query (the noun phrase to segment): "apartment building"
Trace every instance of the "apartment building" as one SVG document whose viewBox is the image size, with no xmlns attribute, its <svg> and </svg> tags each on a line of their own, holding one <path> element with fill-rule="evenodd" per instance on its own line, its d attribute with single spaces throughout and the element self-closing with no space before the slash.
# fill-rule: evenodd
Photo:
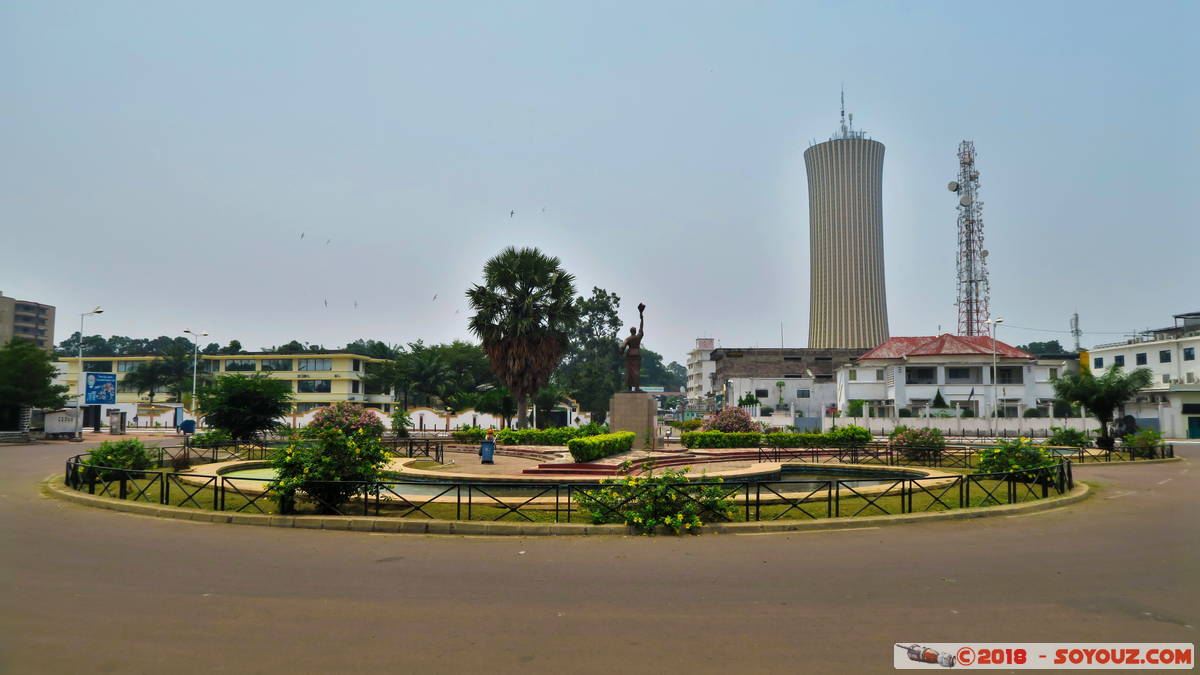
<svg viewBox="0 0 1200 675">
<path fill-rule="evenodd" d="M 47 350 L 52 350 L 54 345 L 55 307 L 26 300 L 19 300 L 6 296 L 0 291 L 0 345 L 5 344 L 15 337 L 26 339 Z"/>
</svg>

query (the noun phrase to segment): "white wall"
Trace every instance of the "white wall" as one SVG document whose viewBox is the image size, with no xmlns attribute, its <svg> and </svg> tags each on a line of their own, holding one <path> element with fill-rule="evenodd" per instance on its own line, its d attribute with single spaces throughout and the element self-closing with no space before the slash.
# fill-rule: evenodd
<svg viewBox="0 0 1200 675">
<path fill-rule="evenodd" d="M 1046 435 L 1052 426 L 1063 427 L 1097 433 L 1100 425 L 1092 418 L 939 418 L 935 417 L 891 418 L 854 418 L 845 416 L 836 418 L 825 417 L 822 422 L 823 431 L 827 431 L 836 426 L 856 425 L 865 427 L 877 434 L 888 434 L 897 426 L 928 428 L 936 428 L 949 435 L 966 433 L 973 436 L 979 434 L 989 435 L 993 432 L 1020 435 L 1036 431 L 1038 435 Z"/>
</svg>

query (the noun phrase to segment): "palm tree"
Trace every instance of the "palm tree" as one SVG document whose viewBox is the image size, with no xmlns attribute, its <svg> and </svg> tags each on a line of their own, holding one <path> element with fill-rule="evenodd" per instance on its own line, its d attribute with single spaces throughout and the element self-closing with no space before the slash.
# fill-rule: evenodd
<svg viewBox="0 0 1200 675">
<path fill-rule="evenodd" d="M 446 384 L 454 375 L 442 359 L 437 354 L 426 351 L 421 351 L 410 355 L 407 361 L 408 373 L 413 391 L 424 395 L 426 404 L 429 404 L 434 396 L 439 396 L 447 391 Z"/>
<path fill-rule="evenodd" d="M 161 358 L 155 361 L 164 373 L 166 389 L 178 402 L 182 402 L 184 394 L 190 392 L 192 388 L 193 364 L 194 357 L 191 345 L 177 342 L 169 345 L 160 351 Z M 198 386 L 204 386 L 207 382 L 207 373 L 197 372 Z"/>
<path fill-rule="evenodd" d="M 1126 373 L 1118 366 L 1110 369 L 1101 376 L 1096 378 L 1089 370 L 1066 373 L 1053 382 L 1056 397 L 1062 402 L 1082 405 L 1101 423 L 1100 435 L 1096 440 L 1097 447 L 1111 449 L 1115 443 L 1109 433 L 1109 428 L 1117 408 L 1135 396 L 1138 391 L 1147 387 L 1154 381 L 1152 371 L 1147 368 L 1138 368 Z"/>
<path fill-rule="evenodd" d="M 483 284 L 474 286 L 467 291 L 468 300 L 475 313 L 469 321 L 469 328 L 480 339 L 493 373 L 516 399 L 519 429 L 529 425 L 527 403 L 532 395 L 547 384 L 551 374 L 559 364 L 568 342 L 568 335 L 579 318 L 574 302 L 574 277 L 562 269 L 558 258 L 545 255 L 535 248 L 507 248 L 485 263 Z"/>
<path fill-rule="evenodd" d="M 155 395 L 167 385 L 168 377 L 161 360 L 152 360 L 144 363 L 126 374 L 121 383 L 126 387 L 134 389 L 139 395 L 148 394 L 149 402 L 153 404 Z"/>
</svg>

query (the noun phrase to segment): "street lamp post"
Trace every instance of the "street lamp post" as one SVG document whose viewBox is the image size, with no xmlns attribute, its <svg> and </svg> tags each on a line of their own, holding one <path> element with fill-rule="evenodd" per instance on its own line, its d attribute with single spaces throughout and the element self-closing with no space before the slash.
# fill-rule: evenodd
<svg viewBox="0 0 1200 675">
<path fill-rule="evenodd" d="M 78 366 L 79 370 L 78 383 L 79 396 L 76 407 L 76 438 L 82 441 L 82 428 L 83 406 L 85 402 L 85 374 L 83 364 L 83 349 L 82 349 L 84 330 L 84 317 L 91 315 L 97 315 L 102 314 L 104 310 L 100 306 L 96 306 L 92 311 L 81 313 L 78 350 Z"/>
<path fill-rule="evenodd" d="M 196 400 L 197 384 L 198 354 L 198 344 L 199 338 L 208 336 L 208 332 L 196 332 L 186 328 L 183 332 L 193 336 L 194 350 L 193 368 L 192 399 L 191 398 L 193 420 L 197 419 L 197 404 Z"/>
<path fill-rule="evenodd" d="M 997 376 L 997 350 L 996 337 L 997 325 L 1004 322 L 1004 318 L 996 318 L 985 321 L 990 325 L 992 342 L 992 354 L 993 358 L 991 382 L 992 396 L 993 435 L 996 435 L 996 428 L 998 424 L 998 413 Z"/>
</svg>

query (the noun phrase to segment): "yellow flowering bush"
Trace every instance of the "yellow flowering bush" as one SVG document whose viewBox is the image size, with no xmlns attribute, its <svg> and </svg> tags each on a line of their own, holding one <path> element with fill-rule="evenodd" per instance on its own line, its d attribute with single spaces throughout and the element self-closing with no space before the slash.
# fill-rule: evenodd
<svg viewBox="0 0 1200 675">
<path fill-rule="evenodd" d="M 655 533 L 660 527 L 675 533 L 697 533 L 704 524 L 704 518 L 729 521 L 733 506 L 729 488 L 723 485 L 720 478 L 707 482 L 692 481 L 687 475 L 688 469 L 664 471 L 660 474 L 654 475 L 652 465 L 648 465 L 646 474 L 604 480 L 598 488 L 576 492 L 576 502 L 590 516 L 594 524 L 621 523 L 635 528 L 646 534 Z M 628 469 L 628 462 L 623 468 Z"/>
<path fill-rule="evenodd" d="M 1012 440 L 1000 440 L 994 448 L 984 448 L 979 451 L 979 460 L 976 473 L 1020 472 L 1017 479 L 1029 481 L 1038 480 L 1040 474 L 1031 470 L 1054 464 L 1054 458 L 1049 451 L 1025 437 Z"/>
<path fill-rule="evenodd" d="M 274 449 L 272 457 L 272 467 L 276 469 L 277 478 L 269 485 L 287 512 L 298 491 L 307 495 L 315 502 L 320 513 L 337 513 L 340 507 L 357 493 L 364 490 L 364 483 L 379 481 L 381 468 L 386 460 L 386 454 L 378 436 L 362 428 L 349 433 L 339 428 L 308 427 L 301 435 L 293 437 L 287 445 Z"/>
</svg>

